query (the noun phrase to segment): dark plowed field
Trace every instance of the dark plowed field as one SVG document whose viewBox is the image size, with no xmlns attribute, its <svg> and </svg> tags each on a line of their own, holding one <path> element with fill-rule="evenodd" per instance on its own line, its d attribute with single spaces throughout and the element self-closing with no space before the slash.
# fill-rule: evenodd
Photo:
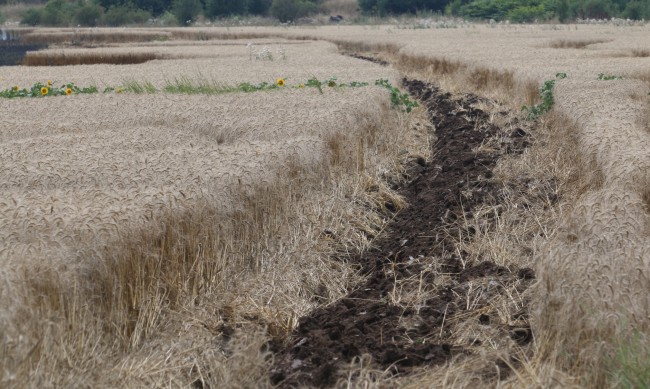
<svg viewBox="0 0 650 389">
<path fill-rule="evenodd" d="M 276 351 L 271 373 L 272 381 L 280 387 L 289 388 L 304 386 L 327 387 L 336 383 L 340 368 L 362 353 L 371 355 L 376 368 L 391 370 L 394 374 L 407 374 L 418 366 L 443 364 L 456 355 L 470 354 L 480 340 L 465 344 L 453 344 L 450 338 L 453 328 L 445 321 L 471 310 L 474 314 L 484 308 L 485 301 L 469 307 L 461 290 L 470 282 L 495 282 L 516 287 L 521 293 L 529 286 L 534 276 L 532 269 L 507 269 L 487 259 L 467 265 L 464 252 L 457 246 L 458 238 L 470 239 L 475 232 L 462 221 L 472 219 L 474 211 L 484 206 L 498 204 L 500 189 L 493 179 L 493 170 L 498 159 L 505 154 L 519 153 L 528 145 L 527 132 L 519 128 L 504 138 L 503 131 L 489 123 L 489 115 L 476 107 L 480 97 L 469 95 L 456 99 L 431 85 L 404 79 L 404 85 L 428 110 L 434 128 L 433 158 L 401 192 L 410 205 L 397 214 L 382 236 L 378 237 L 371 249 L 354 259 L 368 277 L 368 281 L 334 304 L 316 310 L 300 321 L 288 344 Z M 421 285 L 444 281 L 435 294 L 416 306 L 394 304 L 395 284 L 407 279 L 418 279 Z M 500 326 L 501 335 L 521 344 L 530 342 L 532 337 L 525 310 L 519 313 L 518 326 Z M 481 151 L 480 145 L 497 138 L 502 148 Z M 501 378 L 508 374 L 508 365 L 495 359 L 494 363 L 502 370 Z M 492 319 L 489 314 L 476 315 L 480 323 L 488 325 Z"/>
</svg>

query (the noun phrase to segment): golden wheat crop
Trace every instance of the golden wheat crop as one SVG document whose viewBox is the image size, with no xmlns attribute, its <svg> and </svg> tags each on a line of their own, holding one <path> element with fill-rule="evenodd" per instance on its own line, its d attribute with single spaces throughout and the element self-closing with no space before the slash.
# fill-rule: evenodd
<svg viewBox="0 0 650 389">
<path fill-rule="evenodd" d="M 332 43 L 259 41 L 257 47 L 286 47 L 286 59 L 251 59 L 246 43 L 150 45 L 171 58 L 129 66 L 128 78 L 164 86 L 167 78 L 209 79 L 217 84 L 255 83 L 285 78 L 289 86 L 268 92 L 201 95 L 105 93 L 0 101 L 0 165 L 4 168 L 0 201 L 0 272 L 2 276 L 0 380 L 3 386 L 78 386 L 80 382 L 109 387 L 159 386 L 164 383 L 182 386 L 204 376 L 207 382 L 248 386 L 264 385 L 269 360 L 262 346 L 272 338 L 285 336 L 294 327 L 296 318 L 315 306 L 314 293 L 326 302 L 338 298 L 359 279 L 354 268 L 329 258 L 361 250 L 388 220 L 373 209 L 388 197 L 401 204 L 386 180 L 401 180 L 407 159 L 427 155 L 426 126 L 413 127 L 414 114 L 407 117 L 389 109 L 389 97 L 384 88 L 373 87 L 336 89 L 291 88 L 311 77 L 371 82 L 378 78 L 396 79 L 395 71 L 338 55 Z M 121 66 L 86 65 L 59 67 L 3 68 L 2 83 L 27 85 L 43 80 L 100 86 L 121 84 L 126 76 Z M 229 349 L 195 346 L 215 342 L 223 325 L 239 328 Z M 137 52 L 143 48 L 103 48 L 109 52 Z M 334 231 L 339 238 L 331 240 L 322 231 Z"/>
<path fill-rule="evenodd" d="M 630 27 L 570 25 L 550 26 L 487 26 L 461 25 L 459 29 L 403 30 L 390 26 L 338 28 L 325 27 L 316 32 L 297 29 L 286 34 L 302 38 L 315 36 L 342 43 L 342 47 L 366 47 L 368 51 L 382 52 L 382 46 L 393 45 L 390 54 L 403 71 L 426 77 L 456 91 L 478 91 L 514 105 L 531 104 L 536 85 L 555 77 L 556 73 L 566 73 L 569 78 L 557 82 L 555 90 L 555 114 L 569 118 L 556 125 L 566 127 L 559 136 L 575 139 L 576 158 L 566 167 L 582 175 L 570 181 L 576 186 L 565 189 L 566 201 L 558 218 L 558 230 L 539 244 L 535 258 L 539 276 L 538 288 L 534 297 L 539 354 L 521 384 L 546 386 L 558 378 L 566 386 L 582 379 L 587 385 L 601 386 L 618 378 L 613 360 L 619 348 L 631 343 L 643 351 L 648 349 L 647 331 L 650 305 L 647 296 L 650 252 L 646 237 L 650 226 L 648 199 L 650 157 L 648 153 L 650 138 L 647 125 L 647 69 L 650 63 L 643 54 L 650 46 L 647 25 Z M 622 80 L 598 80 L 600 74 L 626 78 Z"/>
<path fill-rule="evenodd" d="M 255 83 L 272 82 L 278 78 L 286 78 L 290 85 L 302 83 L 313 77 L 323 80 L 335 76 L 342 82 L 359 81 L 373 82 L 379 78 L 394 78 L 396 73 L 377 65 L 360 66 L 360 60 L 339 55 L 335 45 L 325 42 L 282 42 L 277 40 L 254 42 L 255 48 L 247 48 L 248 40 L 225 45 L 217 41 L 176 42 L 150 46 L 104 47 L 93 49 L 51 49 L 37 55 L 44 56 L 51 52 L 58 57 L 63 55 L 71 57 L 92 55 L 96 57 L 146 52 L 166 60 L 155 60 L 140 64 L 124 65 L 105 64 L 49 67 L 45 66 L 25 67 L 8 67 L 3 69 L 0 88 L 10 88 L 15 85 L 22 87 L 44 80 L 52 80 L 58 83 L 71 82 L 81 86 L 94 85 L 102 89 L 107 86 L 115 87 L 127 81 L 147 81 L 160 88 L 180 77 L 205 80 L 213 83 L 232 86 L 245 82 Z M 268 48 L 273 60 L 257 59 L 254 53 Z"/>
<path fill-rule="evenodd" d="M 329 300 L 341 295 L 355 278 L 354 269 L 327 260 L 328 256 L 368 244 L 367 232 L 378 231 L 387 220 L 367 210 L 391 193 L 384 177 L 398 177 L 406 154 L 425 153 L 427 137 L 410 127 L 410 118 L 389 112 L 386 92 L 372 87 L 355 90 L 283 90 L 244 95 L 182 96 L 158 93 L 142 96 L 105 94 L 64 98 L 0 101 L 0 160 L 5 177 L 0 184 L 0 240 L 7 243 L 0 252 L 2 312 L 6 374 L 0 368 L 0 383 L 69 384 L 84 379 L 102 386 L 186 385 L 200 375 L 207 382 L 227 382 L 241 387 L 263 385 L 268 355 L 261 348 L 270 335 L 279 337 L 294 328 L 296 317 L 317 305 L 308 298 L 326 289 Z M 499 166 L 499 177 L 547 174 L 557 178 L 559 205 L 550 201 L 538 210 L 510 209 L 500 217 L 497 232 L 467 246 L 471 256 L 486 256 L 503 264 L 530 265 L 537 269 L 538 285 L 530 295 L 510 298 L 514 305 L 531 298 L 536 351 L 506 386 L 615 386 L 611 362 L 621 344 L 634 342 L 648 349 L 650 248 L 647 237 L 650 230 L 650 132 L 648 128 L 648 26 L 530 25 L 460 25 L 453 29 L 410 29 L 403 25 L 327 27 L 132 30 L 110 37 L 114 30 L 35 30 L 26 34 L 53 42 L 91 42 L 102 47 L 51 49 L 70 56 L 151 52 L 162 59 L 133 66 L 89 65 L 58 67 L 9 67 L 1 70 L 0 89 L 49 79 L 81 85 L 114 86 L 129 80 L 150 81 L 158 88 L 182 76 L 229 85 L 286 79 L 289 84 L 334 76 L 343 81 L 397 80 L 397 71 L 339 55 L 337 51 L 364 51 L 390 60 L 400 72 L 433 81 L 454 92 L 479 92 L 515 109 L 535 103 L 541 83 L 565 72 L 568 78 L 556 81 L 554 112 L 539 125 L 553 130 L 538 139 L 537 150 Z M 134 291 L 108 287 L 128 278 L 100 276 L 97 289 L 74 280 L 95 280 L 97 263 L 129 263 L 123 258 L 137 258 L 164 281 L 154 285 L 141 276 Z M 469 386 L 482 359 L 478 356 L 442 372 L 435 370 L 397 382 L 397 386 Z M 121 327 L 107 331 L 76 304 L 91 304 L 84 299 L 65 300 L 71 287 L 110 297 L 100 311 Z M 199 280 L 169 275 L 186 274 L 188 257 L 203 258 L 208 249 L 217 268 L 201 267 Z M 363 359 L 349 369 L 359 374 L 356 385 L 376 384 L 375 376 L 390 381 Z M 232 350 L 219 348 L 222 323 L 240 323 Z M 178 266 L 156 268 L 154 260 L 162 252 L 181 259 Z M 254 58 L 249 41 L 274 53 L 273 61 Z M 72 362 L 55 353 L 75 349 L 85 360 Z M 342 238 L 334 243 L 322 238 L 322 231 L 334 228 Z M 43 315 L 54 318 L 44 336 L 37 337 Z M 220 227 L 195 233 L 194 222 Z M 71 366 L 84 366 L 64 376 L 51 373 Z M 219 343 L 213 351 L 195 346 L 196 342 Z M 181 235 L 171 247 L 160 237 Z M 76 340 L 65 325 L 87 335 Z M 599 73 L 625 79 L 598 80 Z M 25 276 L 31 282 L 25 287 L 15 287 Z M 458 339 L 478 329 L 469 325 Z M 117 247 L 106 262 L 106 247 Z M 178 221 L 178 231 L 163 228 Z M 33 309 L 19 305 L 31 300 Z M 532 262 L 521 264 L 518 254 Z M 92 334 L 103 333 L 94 344 Z"/>
<path fill-rule="evenodd" d="M 270 36 L 282 36 L 298 39 L 318 38 L 332 41 L 365 44 L 370 48 L 374 45 L 383 45 L 392 44 L 400 48 L 402 53 L 444 58 L 474 65 L 492 66 L 498 69 L 510 69 L 522 71 L 522 76 L 531 76 L 541 79 L 556 71 L 566 71 L 581 75 L 592 71 L 591 66 L 596 66 L 604 71 L 616 68 L 628 71 L 642 65 L 641 61 L 626 61 L 624 67 L 619 63 L 603 59 L 602 55 L 610 55 L 622 50 L 641 50 L 647 47 L 646 37 L 647 27 L 639 26 L 624 28 L 613 26 L 565 25 L 505 25 L 495 26 L 459 24 L 458 28 L 436 29 L 420 29 L 398 28 L 394 25 L 362 26 L 303 28 L 298 27 L 282 30 L 267 28 L 240 28 L 228 29 L 231 34 L 253 32 L 266 33 Z M 560 49 L 552 47 L 559 41 L 593 43 L 581 48 Z M 534 63 L 539 63 L 545 66 L 530 66 Z M 599 56 L 601 60 L 587 60 Z"/>
<path fill-rule="evenodd" d="M 220 204 L 226 213 L 232 211 L 240 188 L 262 183 L 272 185 L 275 178 L 290 162 L 310 171 L 326 164 L 325 140 L 335 132 L 354 129 L 368 99 L 381 99 L 383 90 L 372 88 L 341 93 L 333 92 L 320 95 L 316 91 L 290 90 L 269 94 L 218 96 L 130 96 L 120 95 L 3 101 L 3 109 L 11 114 L 3 120 L 2 150 L 0 160 L 5 171 L 2 187 L 2 239 L 7 245 L 2 254 L 2 263 L 55 247 L 72 247 L 85 241 L 103 241 L 114 235 L 116 230 L 125 226 L 146 224 L 159 210 L 190 206 L 199 201 Z"/>
</svg>

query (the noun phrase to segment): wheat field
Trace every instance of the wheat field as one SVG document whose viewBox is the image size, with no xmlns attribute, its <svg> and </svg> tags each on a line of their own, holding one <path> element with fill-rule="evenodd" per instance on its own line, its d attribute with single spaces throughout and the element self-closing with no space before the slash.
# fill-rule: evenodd
<svg viewBox="0 0 650 389">
<path fill-rule="evenodd" d="M 408 159 L 427 155 L 426 134 L 411 125 L 419 119 L 388 110 L 389 94 L 377 87 L 326 90 L 290 88 L 310 77 L 337 77 L 342 81 L 372 81 L 377 78 L 396 79 L 395 71 L 338 55 L 332 43 L 285 44 L 287 60 L 251 60 L 246 44 L 209 46 L 208 62 L 166 60 L 132 66 L 129 76 L 163 85 L 165 77 L 208 78 L 216 84 L 270 81 L 285 77 L 288 87 L 267 92 L 211 95 L 125 94 L 80 95 L 63 98 L 2 100 L 2 138 L 2 274 L 2 385 L 34 387 L 187 385 L 211 370 L 212 382 L 246 387 L 245 378 L 262 386 L 268 361 L 260 347 L 272 333 L 279 337 L 291 329 L 296 319 L 314 307 L 313 292 L 321 290 L 327 300 L 335 299 L 358 279 L 354 269 L 329 257 L 340 251 L 357 250 L 367 245 L 367 233 L 380 230 L 387 220 L 368 211 L 371 205 L 396 196 L 384 180 L 400 177 Z M 83 65 L 46 68 L 13 67 L 2 71 L 3 82 L 30 84 L 45 79 L 82 85 L 117 85 L 123 81 L 124 67 Z M 223 321 L 241 322 L 243 317 L 258 317 L 261 325 L 251 320 L 230 358 L 217 349 L 191 346 L 215 341 L 214 331 Z M 336 243 L 321 234 L 328 227 L 346 238 Z M 242 358 L 259 373 L 251 375 L 248 367 L 239 366 Z M 191 367 L 202 359 L 206 364 L 198 370 Z M 205 55 L 204 44 L 193 49 Z M 164 354 L 179 350 L 171 360 Z M 66 369 L 81 362 L 85 368 Z"/>
<path fill-rule="evenodd" d="M 408 114 L 392 108 L 387 90 L 371 85 L 381 77 L 398 86 L 401 74 L 426 80 L 454 93 L 476 93 L 499 102 L 492 110 L 510 109 L 523 120 L 520 106 L 536 104 L 541 84 L 555 78 L 553 111 L 536 121 L 538 141 L 523 155 L 503 160 L 497 168 L 497 179 L 550 176 L 556 181 L 560 201 L 533 211 L 506 206 L 499 228 L 465 247 L 471 257 L 489 256 L 502 265 L 533 266 L 538 279 L 529 297 L 535 341 L 528 351 L 485 348 L 484 354 L 422 371 L 410 377 L 390 377 L 362 361 L 350 368 L 350 379 L 342 387 L 466 387 L 478 385 L 473 373 L 486 355 L 516 355 L 524 359 L 514 375 L 503 382 L 489 382 L 496 387 L 615 387 L 626 383 L 626 371 L 648 363 L 650 314 L 650 216 L 650 56 L 648 25 L 500 25 L 458 24 L 457 28 L 417 29 L 403 25 L 157 29 L 31 30 L 24 34 L 60 45 L 33 56 L 94 57 L 148 54 L 155 59 L 132 65 L 19 66 L 0 69 L 0 90 L 48 80 L 103 87 L 149 81 L 158 91 L 151 94 L 113 93 L 32 99 L 0 99 L 0 188 L 0 329 L 0 385 L 10 387 L 187 387 L 197 380 L 215 387 L 268 387 L 269 339 L 283 339 L 296 325 L 299 317 L 344 295 L 361 280 L 354 267 L 338 259 L 364 250 L 389 220 L 378 209 L 387 198 L 405 208 L 391 184 L 402 179 L 410 160 L 430 157 L 426 112 L 421 107 Z M 264 92 L 191 95 L 164 93 L 160 90 L 181 77 L 225 86 L 285 79 L 289 87 Z M 369 82 L 368 87 L 335 89 L 293 88 L 311 78 Z M 340 54 L 351 50 L 392 62 L 389 68 Z M 64 45 L 71 37 L 94 46 L 85 48 Z M 265 46 L 274 59 L 257 57 Z M 630 360 L 618 356 L 635 349 Z"/>
</svg>

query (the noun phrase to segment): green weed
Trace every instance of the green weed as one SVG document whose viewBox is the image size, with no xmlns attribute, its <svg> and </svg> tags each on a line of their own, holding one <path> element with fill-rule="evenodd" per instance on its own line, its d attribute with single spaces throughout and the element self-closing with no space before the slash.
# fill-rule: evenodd
<svg viewBox="0 0 650 389">
<path fill-rule="evenodd" d="M 81 94 L 87 94 L 98 93 L 97 87 L 93 86 L 81 88 L 72 83 L 63 84 L 59 86 L 55 86 L 50 80 L 46 84 L 38 82 L 27 88 L 21 88 L 17 86 L 0 91 L 0 97 L 7 98 L 34 97 L 60 96 L 64 95 Z"/>
<path fill-rule="evenodd" d="M 605 73 L 600 73 L 597 79 L 600 80 L 621 80 L 624 78 L 621 76 L 611 75 L 603 74 Z"/>
<path fill-rule="evenodd" d="M 162 91 L 167 93 L 188 94 L 205 94 L 209 95 L 238 92 L 250 93 L 255 92 L 281 89 L 288 86 L 284 78 L 279 78 L 274 82 L 263 82 L 256 84 L 244 82 L 235 86 L 220 84 L 202 77 L 195 79 L 185 76 L 166 81 Z M 80 88 L 72 83 L 66 84 L 59 87 L 53 87 L 49 81 L 47 85 L 39 82 L 28 88 L 21 89 L 17 86 L 0 92 L 0 97 L 10 98 L 19 97 L 34 97 L 64 95 L 83 93 L 99 93 L 97 87 L 93 86 Z M 324 88 L 355 88 L 369 86 L 368 82 L 353 81 L 348 83 L 339 82 L 336 77 L 331 77 L 322 81 L 313 76 L 304 83 L 295 84 L 292 88 L 317 88 L 321 94 Z M 103 93 L 120 93 L 125 92 L 137 94 L 152 94 L 160 91 L 150 81 L 125 80 L 122 86 L 115 87 L 109 86 L 104 88 Z M 418 106 L 417 102 L 410 99 L 409 93 L 403 93 L 397 88 L 391 85 L 389 81 L 384 79 L 375 80 L 375 85 L 384 87 L 390 91 L 392 105 L 403 109 L 407 112 L 411 112 L 413 108 Z"/>
<path fill-rule="evenodd" d="M 621 342 L 618 346 L 610 362 L 611 368 L 610 372 L 611 378 L 615 387 L 626 389 L 641 388 L 650 388 L 650 369 L 648 369 L 648 364 L 650 360 L 650 347 L 638 333 L 630 339 Z"/>
<path fill-rule="evenodd" d="M 549 111 L 553 107 L 554 103 L 554 98 L 553 91 L 555 84 L 558 79 L 563 79 L 567 77 L 567 73 L 557 73 L 555 79 L 545 81 L 540 90 L 540 95 L 542 102 L 531 107 L 525 106 L 521 107 L 523 111 L 527 112 L 528 119 L 532 120 L 536 119 L 544 114 Z"/>
<path fill-rule="evenodd" d="M 310 87 L 317 88 L 321 94 L 323 91 L 324 86 L 332 88 L 359 87 L 364 87 L 370 85 L 366 82 L 361 82 L 355 81 L 347 83 L 339 83 L 336 77 L 331 77 L 323 81 L 318 80 L 316 77 L 311 77 L 313 78 L 308 79 L 306 83 L 297 85 L 301 88 L 304 87 Z"/>
<path fill-rule="evenodd" d="M 128 80 L 124 82 L 123 91 L 138 94 L 145 94 L 143 93 L 152 94 L 158 91 L 156 87 L 149 81 L 144 81 L 141 83 L 135 80 Z"/>
<path fill-rule="evenodd" d="M 396 87 L 392 86 L 388 80 L 380 79 L 375 81 L 375 85 L 384 87 L 389 90 L 391 97 L 391 102 L 394 107 L 399 107 L 403 108 L 407 112 L 411 112 L 413 108 L 420 106 L 416 101 L 410 99 L 410 95 L 407 93 L 403 93 Z"/>
<path fill-rule="evenodd" d="M 202 77 L 196 80 L 193 80 L 186 76 L 176 78 L 172 81 L 168 81 L 163 90 L 168 93 L 195 94 L 218 94 L 234 92 L 238 90 L 237 88 L 225 85 L 219 84 L 213 81 L 210 81 Z"/>
</svg>

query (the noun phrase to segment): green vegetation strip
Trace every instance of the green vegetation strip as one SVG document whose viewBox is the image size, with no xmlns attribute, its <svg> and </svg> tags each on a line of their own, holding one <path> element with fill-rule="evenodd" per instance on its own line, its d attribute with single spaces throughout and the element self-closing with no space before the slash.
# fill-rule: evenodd
<svg viewBox="0 0 650 389">
<path fill-rule="evenodd" d="M 51 80 L 44 84 L 39 82 L 28 88 L 21 88 L 17 86 L 1 91 L 0 92 L 0 97 L 8 98 L 29 97 L 35 97 L 56 96 L 78 94 L 88 94 L 97 93 L 98 89 L 94 86 L 81 88 L 72 83 L 64 84 L 57 87 L 53 86 Z"/>
<path fill-rule="evenodd" d="M 289 86 L 284 78 L 278 78 L 274 83 L 266 82 L 255 84 L 247 82 L 241 83 L 236 86 L 221 84 L 202 78 L 195 80 L 188 77 L 180 77 L 172 81 L 168 80 L 162 90 L 167 93 L 188 94 L 203 94 L 210 95 L 239 92 L 247 93 L 263 91 L 279 90 L 285 88 L 301 89 L 308 88 L 314 88 L 323 93 L 324 88 L 351 88 L 366 87 L 370 83 L 354 81 L 348 83 L 338 82 L 335 76 L 322 81 L 313 77 L 304 82 Z M 39 82 L 28 88 L 21 89 L 17 86 L 0 91 L 0 97 L 9 98 L 32 97 L 41 97 L 80 94 L 90 94 L 99 93 L 99 89 L 94 86 L 80 88 L 72 83 L 64 84 L 57 87 L 49 81 L 45 84 Z M 116 87 L 106 87 L 102 93 L 120 93 L 151 94 L 161 92 L 150 81 L 141 82 L 133 80 L 123 81 L 123 85 Z M 393 107 L 400 108 L 407 112 L 418 106 L 417 102 L 410 99 L 408 93 L 403 93 L 396 87 L 392 86 L 388 80 L 380 79 L 375 81 L 375 85 L 386 88 L 390 93 Z"/>
<path fill-rule="evenodd" d="M 600 73 L 597 79 L 600 80 L 606 80 L 604 81 L 613 80 L 621 80 L 624 78 L 621 76 L 613 75 L 603 74 L 605 73 Z"/>
</svg>

